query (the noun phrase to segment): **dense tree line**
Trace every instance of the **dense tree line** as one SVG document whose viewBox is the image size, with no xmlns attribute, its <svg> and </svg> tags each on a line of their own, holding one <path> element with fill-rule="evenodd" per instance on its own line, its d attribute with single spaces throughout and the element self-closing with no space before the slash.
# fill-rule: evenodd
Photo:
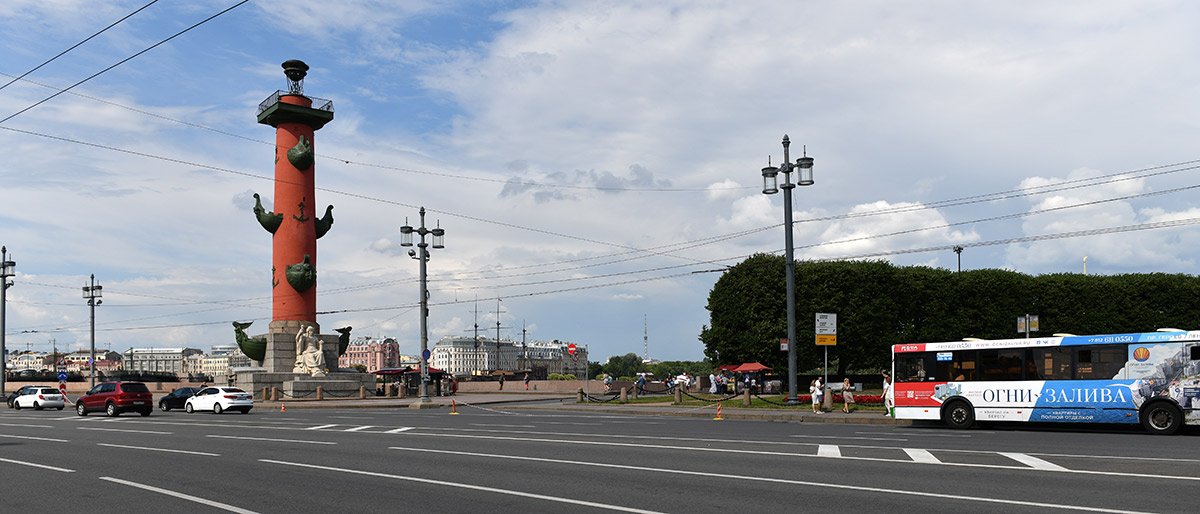
<svg viewBox="0 0 1200 514">
<path fill-rule="evenodd" d="M 1034 335 L 1146 332 L 1165 327 L 1194 329 L 1200 305 L 1200 278 L 1191 275 L 1158 273 L 1093 276 L 1066 273 L 1034 276 L 1005 270 L 987 269 L 958 272 L 926 267 L 897 267 L 885 261 L 841 261 L 833 262 L 797 262 L 795 273 L 798 364 L 801 371 L 821 366 L 823 349 L 815 345 L 815 313 L 837 313 L 837 346 L 829 348 L 831 370 L 840 376 L 852 371 L 883 369 L 889 365 L 891 344 L 958 340 L 968 337 L 995 339 L 1022 337 L 1017 331 L 1017 318 L 1025 314 L 1039 315 L 1040 331 Z M 717 364 L 758 361 L 786 374 L 786 353 L 779 350 L 779 340 L 786 337 L 786 304 L 785 259 L 780 256 L 761 254 L 748 258 L 723 274 L 709 294 L 710 324 L 699 333 L 708 359 Z"/>
</svg>

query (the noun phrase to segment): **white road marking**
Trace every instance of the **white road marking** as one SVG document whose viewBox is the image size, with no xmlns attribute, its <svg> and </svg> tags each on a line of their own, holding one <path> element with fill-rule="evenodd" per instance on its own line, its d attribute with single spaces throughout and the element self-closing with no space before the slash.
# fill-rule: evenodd
<svg viewBox="0 0 1200 514">
<path fill-rule="evenodd" d="M 37 428 L 45 428 L 49 429 L 54 427 L 47 425 L 41 425 L 19 424 L 14 424 L 0 423 L 0 426 L 13 427 Z"/>
<path fill-rule="evenodd" d="M 1054 471 L 1065 471 L 1068 469 L 1063 467 L 1036 457 L 1021 453 L 997 452 L 998 454 L 1009 458 L 1035 469 Z"/>
<path fill-rule="evenodd" d="M 369 425 L 367 426 L 359 426 L 357 427 L 344 430 L 346 432 L 355 432 L 364 430 L 369 428 L 373 428 L 374 427 Z"/>
<path fill-rule="evenodd" d="M 153 431 L 143 430 L 121 429 L 110 428 L 90 427 L 77 427 L 77 429 L 82 430 L 104 431 L 147 434 L 168 435 L 172 435 L 172 432 Z"/>
<path fill-rule="evenodd" d="M 894 436 L 898 435 L 907 436 L 937 437 L 950 438 L 968 438 L 972 437 L 971 435 L 922 433 L 914 432 L 904 432 L 900 431 L 886 432 L 880 432 L 860 431 L 854 433 L 864 435 L 890 435 Z"/>
<path fill-rule="evenodd" d="M 260 462 L 337 472 L 400 480 L 405 481 L 501 494 L 548 501 L 625 512 L 657 514 L 657 511 L 652 511 L 596 502 L 549 496 L 533 493 L 460 483 L 406 476 L 402 476 L 376 472 L 307 464 L 266 459 L 259 459 Z"/>
<path fill-rule="evenodd" d="M 99 479 L 107 481 L 158 493 L 186 500 L 231 512 L 242 514 L 258 514 L 253 511 L 214 501 L 178 492 L 115 478 L 103 476 Z"/>
<path fill-rule="evenodd" d="M 16 464 L 40 468 L 69 473 L 76 471 L 70 469 L 62 468 L 35 463 L 4 458 L 0 458 L 0 461 Z"/>
<path fill-rule="evenodd" d="M 305 428 L 308 430 L 319 430 L 334 427 L 339 425 L 336 424 L 330 424 L 326 425 L 323 425 Z"/>
<path fill-rule="evenodd" d="M 1062 504 L 1056 504 L 998 498 L 991 498 L 884 488 L 823 482 L 816 482 L 786 479 L 682 470 L 667 468 L 655 468 L 624 464 L 613 464 L 533 457 L 518 456 L 417 448 L 392 447 L 388 449 L 407 451 L 505 459 L 574 465 L 613 468 L 623 470 L 634 470 L 728 479 L 815 487 L 823 489 L 830 488 L 933 498 L 961 501 L 1002 504 L 1041 508 L 1127 514 L 1137 511 L 1131 511 Z"/>
<path fill-rule="evenodd" d="M 942 462 L 931 453 L 927 450 L 921 449 L 916 449 L 904 448 L 903 451 L 915 462 L 934 464 L 939 464 Z"/>
<path fill-rule="evenodd" d="M 413 436 L 486 439 L 585 445 L 630 447 L 705 452 L 798 457 L 821 458 L 810 453 L 796 453 L 760 450 L 744 450 L 704 447 L 678 446 L 600 441 L 592 441 L 540 438 L 526 438 L 507 436 L 452 434 L 433 432 L 413 432 Z M 938 465 L 949 466 L 1030 471 L 1041 471 L 1108 476 L 1129 477 L 1191 481 L 1200 481 L 1200 476 L 1183 476 L 1161 475 L 1120 472 L 1061 469 L 1043 469 L 1026 466 L 1013 466 L 942 462 Z M 872 457 L 854 457 L 842 456 L 841 459 L 907 464 L 927 464 L 922 462 Z M 972 453 L 996 453 L 990 452 L 972 451 Z M 897 449 L 889 447 L 880 447 L 888 449 Z"/>
<path fill-rule="evenodd" d="M 219 457 L 220 454 L 182 450 L 134 446 L 103 443 L 97 443 L 97 445 L 102 446 L 118 448 L 133 449 L 164 452 L 189 454 L 196 455 Z"/>
<path fill-rule="evenodd" d="M 901 438 L 864 437 L 848 436 L 816 435 L 791 435 L 790 437 L 798 438 L 817 439 L 855 440 L 880 441 L 888 441 L 907 442 L 909 439 Z"/>
<path fill-rule="evenodd" d="M 842 457 L 840 449 L 837 445 L 825 445 L 823 444 L 818 446 L 817 455 L 823 457 Z"/>
<path fill-rule="evenodd" d="M 20 439 L 35 440 L 55 442 L 60 442 L 64 443 L 69 442 L 68 440 L 30 436 L 9 435 L 5 434 L 0 434 L 0 437 Z"/>
<path fill-rule="evenodd" d="M 491 427 L 508 428 L 536 428 L 536 425 L 521 425 L 499 424 L 488 424 L 472 423 L 471 426 Z"/>
<path fill-rule="evenodd" d="M 346 419 L 367 420 L 374 419 L 373 417 L 365 416 L 329 416 L 329 418 L 334 419 Z"/>
<path fill-rule="evenodd" d="M 206 435 L 206 437 L 213 438 L 261 441 L 312 444 L 335 445 L 339 443 L 333 442 L 305 440 L 283 439 L 272 438 L 252 437 L 230 436 L 222 435 Z"/>
<path fill-rule="evenodd" d="M 395 429 L 389 430 L 383 433 L 399 433 L 408 431 L 413 429 L 416 427 L 403 427 Z"/>
</svg>

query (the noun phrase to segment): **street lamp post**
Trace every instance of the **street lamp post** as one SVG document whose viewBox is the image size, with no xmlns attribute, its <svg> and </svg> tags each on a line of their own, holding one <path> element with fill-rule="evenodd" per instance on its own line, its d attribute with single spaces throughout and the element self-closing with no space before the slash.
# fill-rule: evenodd
<svg viewBox="0 0 1200 514">
<path fill-rule="evenodd" d="M 428 308 L 428 298 L 426 264 L 429 259 L 428 248 L 440 249 L 444 248 L 443 239 L 445 230 L 440 228 L 440 221 L 436 228 L 431 229 L 425 228 L 425 208 L 421 207 L 419 211 L 420 219 L 420 226 L 415 228 L 406 224 L 400 228 L 402 236 L 401 241 L 401 246 L 413 246 L 412 235 L 415 231 L 421 238 L 416 245 L 419 251 L 409 250 L 409 256 L 419 261 L 420 301 L 420 335 L 421 349 L 420 364 L 421 380 L 419 386 L 419 403 L 426 404 L 431 402 L 428 393 L 427 386 L 429 381 L 428 358 L 428 332 L 427 328 Z M 431 245 L 425 241 L 425 235 L 431 235 Z"/>
<path fill-rule="evenodd" d="M 956 271 L 961 272 L 961 254 L 964 248 L 957 245 L 953 247 L 953 251 L 957 254 L 958 267 Z"/>
<path fill-rule="evenodd" d="M 7 289 L 14 284 L 8 281 L 9 277 L 15 276 L 15 262 L 8 259 L 6 246 L 0 248 L 0 395 L 5 394 L 6 362 L 7 352 L 5 347 L 6 315 L 6 295 Z"/>
<path fill-rule="evenodd" d="M 89 361 L 90 369 L 90 387 L 95 387 L 95 374 L 96 376 L 95 363 L 96 359 L 95 352 L 95 306 L 102 304 L 102 286 L 96 285 L 93 273 L 90 277 L 90 285 L 82 287 L 83 298 L 87 300 L 90 313 L 90 357 Z"/>
<path fill-rule="evenodd" d="M 798 405 L 796 319 L 795 304 L 794 257 L 793 232 L 792 191 L 797 185 L 809 186 L 814 183 L 812 171 L 814 159 L 805 154 L 793 164 L 790 160 L 789 152 L 790 138 L 785 134 L 782 140 L 784 151 L 784 158 L 780 167 L 769 166 L 762 169 L 763 183 L 763 193 L 768 195 L 777 193 L 781 187 L 784 192 L 785 259 L 787 301 L 786 302 L 787 314 L 788 359 L 788 394 L 784 404 Z M 797 171 L 797 182 L 792 184 L 791 171 Z M 777 175 L 783 171 L 783 184 L 777 184 Z"/>
</svg>

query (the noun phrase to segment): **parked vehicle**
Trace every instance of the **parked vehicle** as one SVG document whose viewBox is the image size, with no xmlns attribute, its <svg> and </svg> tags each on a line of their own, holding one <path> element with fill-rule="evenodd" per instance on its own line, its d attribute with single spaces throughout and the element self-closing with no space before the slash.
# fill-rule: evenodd
<svg viewBox="0 0 1200 514">
<path fill-rule="evenodd" d="M 253 408 L 253 399 L 252 395 L 237 387 L 209 387 L 203 389 L 185 401 L 184 410 L 189 413 L 196 411 L 211 411 L 217 415 L 226 410 L 238 410 L 245 414 Z"/>
<path fill-rule="evenodd" d="M 153 400 L 152 395 L 146 385 L 140 382 L 106 382 L 97 385 L 91 389 L 75 403 L 76 411 L 79 416 L 86 416 L 89 412 L 102 411 L 109 416 L 118 416 L 124 412 L 137 412 L 143 416 L 149 416 L 153 409 Z"/>
<path fill-rule="evenodd" d="M 13 408 L 19 410 L 25 407 L 31 407 L 37 410 L 41 410 L 45 408 L 55 408 L 62 411 L 64 407 L 64 402 L 63 397 L 59 390 L 53 388 L 43 387 L 29 389 L 23 394 L 21 394 L 13 400 Z"/>
<path fill-rule="evenodd" d="M 184 407 L 185 401 L 201 389 L 194 387 L 182 387 L 174 390 L 161 398 L 158 403 L 159 410 L 168 411 L 172 409 L 179 409 Z"/>
<path fill-rule="evenodd" d="M 14 408 L 14 400 L 19 396 L 24 394 L 28 394 L 30 391 L 38 389 L 41 386 L 27 385 L 22 387 L 10 394 L 6 397 L 6 401 L 8 408 Z"/>
</svg>

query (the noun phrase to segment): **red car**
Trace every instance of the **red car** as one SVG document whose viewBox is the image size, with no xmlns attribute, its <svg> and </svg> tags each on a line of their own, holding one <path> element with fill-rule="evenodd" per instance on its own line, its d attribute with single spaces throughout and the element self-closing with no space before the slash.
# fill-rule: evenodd
<svg viewBox="0 0 1200 514">
<path fill-rule="evenodd" d="M 124 412 L 132 411 L 137 412 L 142 416 L 149 416 L 153 409 L 153 403 L 152 394 L 144 383 L 138 382 L 106 382 L 97 385 L 90 390 L 75 403 L 76 411 L 79 416 L 86 416 L 88 412 L 97 411 L 103 411 L 109 416 L 117 416 Z"/>
</svg>

